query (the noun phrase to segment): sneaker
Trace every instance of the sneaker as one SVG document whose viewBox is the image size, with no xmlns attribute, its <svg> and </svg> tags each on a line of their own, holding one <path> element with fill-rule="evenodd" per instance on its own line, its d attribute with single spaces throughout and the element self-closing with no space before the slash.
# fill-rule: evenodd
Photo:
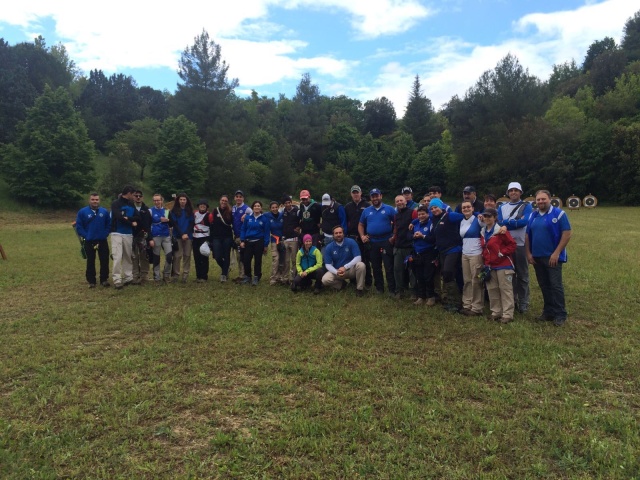
<svg viewBox="0 0 640 480">
<path fill-rule="evenodd" d="M 222 282 L 223 283 L 227 281 L 227 276 L 225 275 L 220 275 L 220 282 Z"/>
<path fill-rule="evenodd" d="M 553 321 L 553 318 L 544 314 L 541 314 L 534 319 L 537 321 L 543 322 L 546 321 Z"/>
<path fill-rule="evenodd" d="M 259 278 L 256 276 L 254 276 L 252 282 L 251 281 L 252 286 L 257 286 L 259 282 Z"/>
<path fill-rule="evenodd" d="M 554 326 L 559 327 L 563 326 L 565 324 L 566 320 L 567 319 L 554 319 L 553 322 Z"/>
<path fill-rule="evenodd" d="M 419 298 L 412 303 L 417 306 L 422 305 L 426 303 L 424 299 L 420 298 Z"/>
<path fill-rule="evenodd" d="M 110 287 L 110 283 L 107 281 L 103 281 L 105 282 L 101 282 L 101 286 L 104 287 Z"/>
<path fill-rule="evenodd" d="M 482 314 L 478 312 L 474 312 L 470 309 L 463 309 L 461 313 L 466 316 L 470 316 L 470 317 L 483 315 Z"/>
<path fill-rule="evenodd" d="M 132 281 L 126 281 L 128 282 L 124 282 L 123 286 L 126 287 L 130 286 L 132 283 Z"/>
<path fill-rule="evenodd" d="M 123 289 L 123 285 L 121 284 L 116 284 L 114 285 L 116 290 L 120 290 Z"/>
<path fill-rule="evenodd" d="M 430 297 L 432 298 L 428 298 L 426 302 L 426 306 L 431 307 L 435 306 L 436 304 L 436 298 L 434 297 Z"/>
<path fill-rule="evenodd" d="M 89 288 L 92 289 L 92 288 L 96 288 L 96 284 L 95 283 L 91 283 L 90 285 L 89 283 Z"/>
<path fill-rule="evenodd" d="M 363 297 L 364 295 L 364 291 L 360 289 L 357 289 L 356 292 L 356 297 Z"/>
<path fill-rule="evenodd" d="M 491 320 L 498 322 L 500 322 L 501 318 L 502 317 L 496 317 L 492 315 L 488 318 Z"/>
<path fill-rule="evenodd" d="M 512 318 L 508 318 L 502 317 L 502 318 L 498 320 L 501 324 L 507 324 L 513 321 L 513 319 Z"/>
<path fill-rule="evenodd" d="M 396 300 L 401 300 L 403 296 L 402 293 L 398 292 L 393 295 L 393 298 Z"/>
<path fill-rule="evenodd" d="M 279 283 L 275 280 L 270 280 L 269 285 L 271 286 L 275 286 Z"/>
<path fill-rule="evenodd" d="M 315 288 L 313 292 L 314 295 L 319 295 L 321 293 L 321 289 L 317 288 Z"/>
<path fill-rule="evenodd" d="M 242 284 L 247 284 L 251 283 L 251 280 L 247 275 L 240 280 L 241 285 Z"/>
</svg>

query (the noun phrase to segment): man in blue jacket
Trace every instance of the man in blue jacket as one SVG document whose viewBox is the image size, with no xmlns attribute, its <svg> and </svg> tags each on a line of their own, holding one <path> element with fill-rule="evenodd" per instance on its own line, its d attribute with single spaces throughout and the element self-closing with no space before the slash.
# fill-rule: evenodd
<svg viewBox="0 0 640 480">
<path fill-rule="evenodd" d="M 89 198 L 89 206 L 84 207 L 78 212 L 75 225 L 76 231 L 80 238 L 83 239 L 83 245 L 86 255 L 86 278 L 90 288 L 96 288 L 96 274 L 95 261 L 97 252 L 100 264 L 100 284 L 104 287 L 110 287 L 108 280 L 109 272 L 109 248 L 107 239 L 110 233 L 111 226 L 111 222 L 108 210 L 100 206 L 100 198 L 98 193 L 92 193 Z"/>
<path fill-rule="evenodd" d="M 113 271 L 112 276 L 114 285 L 116 289 L 120 289 L 129 284 L 133 281 L 133 265 L 132 261 L 133 247 L 133 229 L 137 226 L 139 218 L 138 213 L 133 204 L 133 196 L 135 189 L 131 186 L 125 186 L 122 193 L 117 200 L 112 203 L 111 208 L 111 245 L 113 264 Z"/>
<path fill-rule="evenodd" d="M 561 326 L 566 322 L 567 316 L 562 275 L 562 265 L 568 260 L 565 248 L 571 238 L 571 228 L 568 218 L 564 211 L 551 205 L 551 193 L 546 190 L 541 190 L 536 193 L 536 205 L 539 209 L 531 215 L 526 231 L 525 244 L 528 262 L 534 266 L 537 280 L 542 292 L 544 303 L 543 311 L 538 320 L 553 321 L 556 326 Z"/>
<path fill-rule="evenodd" d="M 350 238 L 345 238 L 344 230 L 342 226 L 338 225 L 333 228 L 333 241 L 327 245 L 323 254 L 323 260 L 326 271 L 322 278 L 322 285 L 339 289 L 344 288 L 346 279 L 356 279 L 356 296 L 363 296 L 365 280 L 365 266 L 361 259 L 360 251 L 356 241 Z"/>
</svg>

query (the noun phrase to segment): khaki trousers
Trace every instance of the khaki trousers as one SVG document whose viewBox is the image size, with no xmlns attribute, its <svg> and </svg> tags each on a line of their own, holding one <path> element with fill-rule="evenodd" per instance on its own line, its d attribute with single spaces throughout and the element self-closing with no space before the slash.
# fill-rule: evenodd
<svg viewBox="0 0 640 480">
<path fill-rule="evenodd" d="M 273 241 L 269 244 L 269 248 L 271 255 L 271 266 L 270 283 L 284 282 L 288 281 L 288 275 L 287 266 L 286 261 L 281 268 L 279 263 L 280 255 L 277 248 L 277 244 Z"/>
<path fill-rule="evenodd" d="M 500 270 L 492 270 L 490 280 L 486 283 L 490 304 L 491 314 L 494 319 L 504 318 L 513 321 L 514 311 L 513 281 L 514 269 L 502 269 Z"/>
<path fill-rule="evenodd" d="M 183 280 L 186 280 L 190 271 L 192 247 L 192 240 L 190 239 L 184 240 L 180 238 L 178 240 L 178 251 L 174 252 L 172 277 L 180 277 L 180 265 L 182 262 L 182 276 Z"/>
<path fill-rule="evenodd" d="M 292 240 L 285 240 L 284 242 L 286 253 L 285 266 L 285 270 L 286 280 L 291 280 L 292 282 L 297 273 L 296 270 L 296 259 L 297 253 L 299 249 L 298 244 L 298 239 Z"/>
<path fill-rule="evenodd" d="M 128 283 L 133 281 L 133 276 L 132 272 L 133 266 L 132 259 L 133 237 L 132 235 L 126 235 L 111 233 L 111 249 L 113 261 L 113 270 L 112 277 L 114 286 L 120 286 L 124 283 Z"/>
<path fill-rule="evenodd" d="M 356 287 L 359 291 L 364 289 L 366 268 L 364 262 L 359 262 L 347 272 L 342 278 L 335 274 L 327 271 L 322 278 L 322 283 L 324 286 L 331 287 L 338 289 L 342 288 L 344 280 L 351 279 L 356 279 Z"/>
<path fill-rule="evenodd" d="M 150 267 L 149 261 L 147 257 L 146 248 L 141 248 L 140 242 L 133 240 L 133 279 L 134 283 L 144 283 L 148 280 Z"/>
<path fill-rule="evenodd" d="M 462 254 L 462 269 L 464 282 L 462 296 L 462 307 L 468 309 L 475 313 L 482 313 L 484 305 L 484 291 L 481 280 L 477 277 L 483 265 L 483 259 L 482 255 L 466 255 Z"/>
</svg>

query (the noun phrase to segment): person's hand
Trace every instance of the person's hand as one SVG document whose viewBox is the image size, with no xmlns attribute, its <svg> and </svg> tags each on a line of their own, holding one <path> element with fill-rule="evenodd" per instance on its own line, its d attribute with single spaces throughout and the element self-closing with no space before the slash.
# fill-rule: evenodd
<svg viewBox="0 0 640 480">
<path fill-rule="evenodd" d="M 337 275 L 341 277 L 345 275 L 346 271 L 345 267 L 339 267 L 341 268 L 337 269 Z"/>
<path fill-rule="evenodd" d="M 149 246 L 153 248 L 155 245 L 155 244 L 154 240 L 149 240 Z"/>
<path fill-rule="evenodd" d="M 549 266 L 552 267 L 556 267 L 558 264 L 559 257 L 559 253 L 553 253 L 549 258 Z"/>
<path fill-rule="evenodd" d="M 497 233 L 498 234 L 505 234 L 507 230 L 507 227 L 505 226 L 501 226 Z"/>
<path fill-rule="evenodd" d="M 240 244 L 240 248 L 245 248 L 245 242 L 242 242 L 241 240 Z"/>
<path fill-rule="evenodd" d="M 527 252 L 527 260 L 529 264 L 534 265 L 535 265 L 535 261 L 534 258 L 531 253 Z"/>
<path fill-rule="evenodd" d="M 413 231 L 414 227 L 413 223 L 412 225 L 411 223 L 408 228 L 410 230 L 408 231 Z"/>
<path fill-rule="evenodd" d="M 308 275 L 307 272 L 302 272 L 301 274 L 300 272 L 300 277 L 303 278 L 304 278 Z"/>
<path fill-rule="evenodd" d="M 392 245 L 396 244 L 395 243 L 395 239 L 396 241 L 395 235 L 389 238 L 389 243 Z"/>
<path fill-rule="evenodd" d="M 361 239 L 363 243 L 365 243 L 369 242 L 369 235 L 364 235 L 360 237 L 362 238 Z"/>
<path fill-rule="evenodd" d="M 423 233 L 418 231 L 414 233 L 413 238 L 417 239 L 424 238 L 424 234 Z"/>
<path fill-rule="evenodd" d="M 165 217 L 161 217 L 160 220 L 163 223 L 169 222 L 169 219 Z"/>
<path fill-rule="evenodd" d="M 263 251 L 263 255 L 266 255 L 268 251 L 268 247 L 264 247 Z"/>
<path fill-rule="evenodd" d="M 188 234 L 183 234 L 181 238 L 183 240 L 188 240 L 189 236 L 188 238 Z"/>
</svg>

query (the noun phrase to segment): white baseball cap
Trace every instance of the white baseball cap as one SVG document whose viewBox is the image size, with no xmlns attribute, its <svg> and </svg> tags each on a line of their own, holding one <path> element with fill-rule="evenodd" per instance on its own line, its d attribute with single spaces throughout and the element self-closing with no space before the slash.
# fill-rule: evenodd
<svg viewBox="0 0 640 480">
<path fill-rule="evenodd" d="M 507 192 L 512 189 L 518 189 L 522 194 L 523 190 L 520 183 L 518 182 L 512 182 L 508 184 Z"/>
<path fill-rule="evenodd" d="M 331 205 L 331 198 L 329 194 L 327 193 L 325 193 L 322 197 L 322 205 L 325 206 Z"/>
</svg>

